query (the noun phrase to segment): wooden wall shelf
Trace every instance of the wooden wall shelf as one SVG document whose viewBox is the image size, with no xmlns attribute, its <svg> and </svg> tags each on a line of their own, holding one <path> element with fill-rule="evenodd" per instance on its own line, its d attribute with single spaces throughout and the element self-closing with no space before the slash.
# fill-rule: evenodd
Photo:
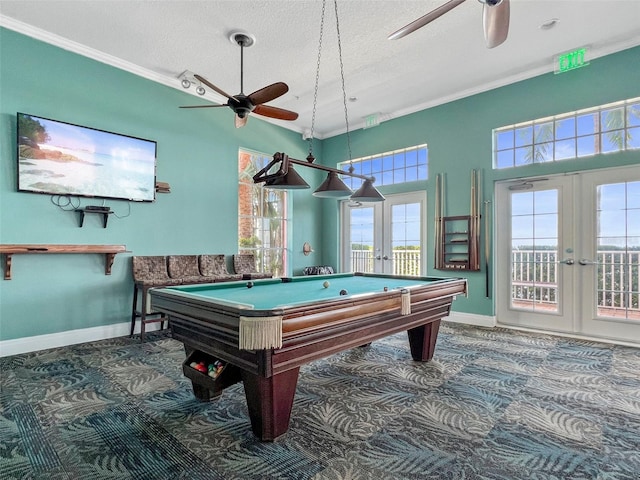
<svg viewBox="0 0 640 480">
<path fill-rule="evenodd" d="M 4 280 L 11 280 L 12 255 L 17 254 L 105 254 L 105 275 L 110 275 L 113 262 L 117 253 L 122 253 L 127 251 L 125 245 L 68 245 L 46 244 L 2 244 L 0 247 L 0 252 L 3 256 L 4 272 Z"/>
<path fill-rule="evenodd" d="M 98 214 L 102 215 L 103 223 L 103 228 L 106 228 L 107 226 L 109 215 L 115 213 L 110 210 L 98 210 L 86 208 L 81 208 L 74 211 L 79 213 L 79 227 L 82 228 L 86 214 Z"/>
</svg>

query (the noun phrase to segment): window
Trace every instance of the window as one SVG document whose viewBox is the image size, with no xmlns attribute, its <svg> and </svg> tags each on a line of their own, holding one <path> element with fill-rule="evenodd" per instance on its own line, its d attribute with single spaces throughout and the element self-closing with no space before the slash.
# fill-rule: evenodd
<svg viewBox="0 0 640 480">
<path fill-rule="evenodd" d="M 348 171 L 352 165 L 355 173 L 375 177 L 375 186 L 397 184 L 428 179 L 428 154 L 427 144 L 416 146 L 343 162 L 338 165 L 338 169 Z M 342 179 L 353 191 L 361 186 L 362 179 L 343 175 Z"/>
<path fill-rule="evenodd" d="M 271 273 L 275 276 L 285 276 L 287 271 L 287 257 L 286 253 L 288 225 L 287 210 L 287 193 L 283 190 L 274 190 L 266 188 L 261 184 L 255 184 L 251 177 L 270 162 L 272 157 L 263 154 L 243 150 L 239 151 L 238 227 L 238 253 L 251 253 L 255 255 L 258 271 Z"/>
<path fill-rule="evenodd" d="M 499 169 L 515 167 L 530 164 L 559 161 L 626 150 L 640 149 L 640 97 L 610 104 L 499 128 L 494 130 L 494 168 Z"/>
</svg>

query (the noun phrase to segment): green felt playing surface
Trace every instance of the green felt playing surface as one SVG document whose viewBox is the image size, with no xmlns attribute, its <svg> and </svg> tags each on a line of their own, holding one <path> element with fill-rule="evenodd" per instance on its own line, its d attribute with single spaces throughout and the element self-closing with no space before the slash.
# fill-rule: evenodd
<svg viewBox="0 0 640 480">
<path fill-rule="evenodd" d="M 376 293 L 383 293 L 386 286 L 389 291 L 398 291 L 443 280 L 438 278 L 427 278 L 421 277 L 414 279 L 400 278 L 389 276 L 364 276 L 349 274 L 336 274 L 330 275 L 296 277 L 284 279 L 253 280 L 251 289 L 247 287 L 248 281 L 201 285 L 169 287 L 170 290 L 228 304 L 235 304 L 240 308 L 250 308 L 260 310 L 266 310 L 290 306 L 324 301 L 339 298 L 341 290 L 346 290 L 347 296 L 364 295 L 372 295 Z M 328 288 L 323 287 L 325 282 L 329 283 Z"/>
</svg>

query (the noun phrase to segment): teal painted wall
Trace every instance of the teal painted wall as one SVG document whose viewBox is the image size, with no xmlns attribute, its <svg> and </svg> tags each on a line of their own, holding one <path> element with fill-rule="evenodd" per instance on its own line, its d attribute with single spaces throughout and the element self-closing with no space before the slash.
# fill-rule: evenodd
<svg viewBox="0 0 640 480">
<path fill-rule="evenodd" d="M 176 106 L 195 102 L 193 96 L 4 29 L 0 29 L 0 243 L 125 244 L 131 253 L 117 255 L 111 276 L 105 276 L 103 255 L 27 255 L 14 257 L 12 281 L 0 280 L 0 341 L 127 322 L 130 314 L 132 289 L 130 255 L 209 253 L 235 254 L 237 247 L 237 152 L 240 147 L 267 153 L 282 151 L 295 158 L 304 159 L 308 150 L 300 135 L 252 117 L 244 129 L 234 129 L 231 112 L 226 109 L 180 110 Z M 640 163 L 640 152 L 627 152 L 588 159 L 493 172 L 491 168 L 491 129 L 501 126 L 632 97 L 640 96 L 640 47 L 591 61 L 591 66 L 560 75 L 545 75 L 386 122 L 373 129 L 351 132 L 353 158 L 423 143 L 429 144 L 430 180 L 410 187 L 427 190 L 427 227 L 433 228 L 434 177 L 438 173 L 447 173 L 447 215 L 468 214 L 470 170 L 482 168 L 484 197 L 491 200 L 494 181 L 512 177 L 530 176 Z M 171 183 L 172 194 L 159 195 L 155 204 L 130 204 L 126 202 L 106 201 L 120 218 L 110 217 L 108 229 L 102 229 L 98 217 L 86 219 L 84 228 L 78 228 L 76 213 L 63 211 L 51 203 L 49 196 L 16 192 L 15 112 L 25 112 L 158 141 L 158 180 Z M 336 200 L 318 200 L 307 191 L 293 191 L 290 260 L 295 274 L 308 265 L 328 264 L 339 265 Z M 454 310 L 492 316 L 494 310 L 492 298 L 485 298 L 485 271 L 469 273 L 470 295 L 455 302 Z M 328 166 L 347 158 L 345 135 L 315 143 L 314 155 Z M 297 169 L 313 187 L 323 179 L 318 171 Z M 309 256 L 302 255 L 302 244 L 308 240 L 316 251 Z M 428 259 L 428 274 L 449 274 L 434 270 L 432 258 Z M 433 231 L 428 232 L 428 256 L 433 250 Z M 382 188 L 383 194 L 404 190 Z"/>
<path fill-rule="evenodd" d="M 640 46 L 594 60 L 588 67 L 557 75 L 547 74 L 385 122 L 374 128 L 351 132 L 352 157 L 356 158 L 424 143 L 428 143 L 429 159 L 429 180 L 423 184 L 404 187 L 408 189 L 426 188 L 427 195 L 428 261 L 428 274 L 439 276 L 454 276 L 450 273 L 433 269 L 435 174 L 445 173 L 447 190 L 446 215 L 468 215 L 470 200 L 470 177 L 472 169 L 481 169 L 483 176 L 483 198 L 492 201 L 495 181 L 511 178 L 551 174 L 616 166 L 640 164 L 640 151 L 632 151 L 548 164 L 540 164 L 514 169 L 492 171 L 492 129 L 521 122 L 640 96 Z M 484 245 L 481 244 L 481 271 L 462 274 L 469 279 L 469 297 L 456 299 L 453 308 L 457 311 L 486 315 L 494 315 L 493 294 L 489 299 L 485 295 Z M 338 231 L 338 216 L 333 205 L 324 204 L 322 216 L 325 233 L 322 247 L 327 253 L 325 262 L 339 266 Z M 323 141 L 324 162 L 333 165 L 348 158 L 347 142 L 344 134 Z M 380 187 L 381 193 L 391 193 L 391 189 Z"/>
<path fill-rule="evenodd" d="M 130 317 L 132 296 L 131 255 L 149 255 L 219 253 L 230 255 L 237 252 L 237 160 L 240 147 L 270 154 L 280 150 L 298 158 L 306 157 L 307 145 L 299 134 L 252 117 L 245 128 L 235 129 L 231 110 L 225 109 L 179 110 L 178 105 L 192 104 L 198 99 L 185 93 L 5 29 L 0 29 L 0 243 L 59 244 L 125 244 L 130 253 L 116 255 L 111 276 L 104 276 L 104 255 L 17 255 L 13 257 L 12 280 L 0 280 L 0 341 L 127 322 Z M 171 184 L 171 194 L 158 194 L 156 203 L 105 202 L 115 211 L 104 230 L 97 215 L 87 216 L 83 229 L 79 228 L 77 213 L 62 210 L 52 203 L 50 196 L 16 192 L 16 115 L 17 111 L 158 141 L 157 179 Z M 306 240 L 315 246 L 319 244 L 322 232 L 316 221 L 319 207 L 317 200 L 306 192 L 293 192 L 292 248 L 290 256 L 294 271 L 319 262 L 315 256 L 302 256 L 302 245 Z M 316 182 L 315 172 L 303 172 L 309 182 Z M 95 200 L 82 199 L 83 205 L 101 203 Z"/>
</svg>

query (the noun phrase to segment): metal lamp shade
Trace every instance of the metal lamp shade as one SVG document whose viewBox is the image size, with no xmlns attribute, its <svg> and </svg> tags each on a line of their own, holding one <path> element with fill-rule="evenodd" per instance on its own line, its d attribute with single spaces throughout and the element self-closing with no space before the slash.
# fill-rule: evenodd
<svg viewBox="0 0 640 480">
<path fill-rule="evenodd" d="M 289 166 L 286 175 L 269 180 L 265 182 L 265 187 L 278 190 L 299 189 L 306 189 L 310 188 L 309 184 L 294 170 L 293 166 Z"/>
<path fill-rule="evenodd" d="M 327 177 L 323 183 L 314 191 L 313 195 L 322 198 L 342 198 L 350 196 L 353 193 L 347 186 L 338 176 L 335 172 L 329 172 Z"/>
<path fill-rule="evenodd" d="M 352 201 L 365 202 L 380 202 L 385 200 L 385 198 L 373 185 L 371 181 L 367 179 L 363 182 L 361 186 L 351 197 Z"/>
</svg>

